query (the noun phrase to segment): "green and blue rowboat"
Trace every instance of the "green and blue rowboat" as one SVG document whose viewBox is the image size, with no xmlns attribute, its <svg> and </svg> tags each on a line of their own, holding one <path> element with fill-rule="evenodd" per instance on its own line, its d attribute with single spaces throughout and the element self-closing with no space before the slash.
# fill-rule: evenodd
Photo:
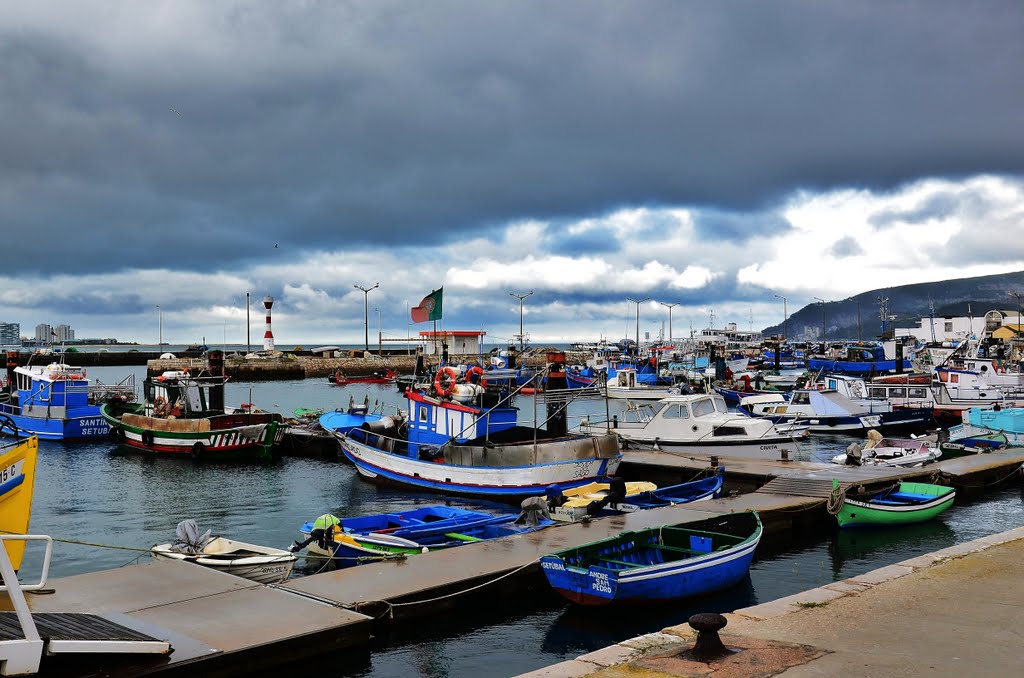
<svg viewBox="0 0 1024 678">
<path fill-rule="evenodd" d="M 953 505 L 955 496 L 954 488 L 945 486 L 912 482 L 900 482 L 895 486 L 879 492 L 845 496 L 844 500 L 836 515 L 840 528 L 912 524 L 931 520 Z M 833 480 L 833 488 L 835 492 L 840 491 L 838 481 Z"/>
</svg>

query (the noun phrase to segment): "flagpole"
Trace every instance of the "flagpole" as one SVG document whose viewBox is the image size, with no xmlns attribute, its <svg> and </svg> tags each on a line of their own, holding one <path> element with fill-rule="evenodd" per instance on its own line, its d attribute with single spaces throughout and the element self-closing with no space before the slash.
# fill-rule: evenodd
<svg viewBox="0 0 1024 678">
<path fill-rule="evenodd" d="M 434 352 L 435 358 L 439 358 L 437 346 L 437 323 L 436 318 L 433 322 L 433 338 Z M 440 360 L 437 361 L 440 363 Z"/>
</svg>

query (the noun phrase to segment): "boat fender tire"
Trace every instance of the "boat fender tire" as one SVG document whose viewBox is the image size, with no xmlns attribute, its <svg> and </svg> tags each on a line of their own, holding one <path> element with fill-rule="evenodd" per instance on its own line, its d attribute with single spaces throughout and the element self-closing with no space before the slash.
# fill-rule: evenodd
<svg viewBox="0 0 1024 678">
<path fill-rule="evenodd" d="M 141 441 L 144 447 L 152 447 L 154 443 L 154 436 L 152 431 L 146 430 L 141 435 Z"/>
<path fill-rule="evenodd" d="M 111 426 L 108 431 L 108 435 L 112 440 L 120 442 L 123 438 L 123 432 L 120 427 L 116 426 Z"/>
<path fill-rule="evenodd" d="M 205 451 L 205 445 L 201 442 L 198 441 L 193 444 L 190 451 L 190 455 L 193 460 L 199 460 L 204 455 Z"/>
</svg>

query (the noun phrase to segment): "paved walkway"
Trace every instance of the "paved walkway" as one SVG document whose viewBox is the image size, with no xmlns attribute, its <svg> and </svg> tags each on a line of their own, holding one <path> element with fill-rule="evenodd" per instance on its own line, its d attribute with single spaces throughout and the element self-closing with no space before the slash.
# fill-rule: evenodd
<svg viewBox="0 0 1024 678">
<path fill-rule="evenodd" d="M 1021 661 L 1022 615 L 1024 608 L 1024 527 L 898 563 L 843 581 L 728 614 L 728 625 L 720 634 L 732 654 L 707 663 L 690 658 L 695 633 L 685 624 L 644 636 L 524 675 L 534 678 L 562 677 L 711 676 L 716 678 L 784 675 L 789 678 L 813 676 L 876 677 L 928 676 L 973 677 L 1018 675 Z"/>
</svg>

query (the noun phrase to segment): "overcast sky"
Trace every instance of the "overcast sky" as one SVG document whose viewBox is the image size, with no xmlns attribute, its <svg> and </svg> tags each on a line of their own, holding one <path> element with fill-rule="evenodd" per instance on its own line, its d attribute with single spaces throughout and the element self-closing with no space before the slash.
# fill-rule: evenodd
<svg viewBox="0 0 1024 678">
<path fill-rule="evenodd" d="M 323 2 L 83 2 L 0 2 L 0 219 L 5 250 L 0 272 L 0 321 L 20 323 L 27 336 L 38 323 L 71 324 L 79 336 L 156 342 L 159 310 L 166 342 L 246 342 L 245 297 L 252 293 L 253 338 L 262 336 L 262 297 L 273 295 L 277 344 L 362 342 L 366 299 L 371 333 L 399 338 L 410 329 L 407 307 L 443 284 L 445 329 L 482 329 L 499 342 L 519 332 L 519 301 L 509 293 L 526 294 L 523 323 L 534 343 L 634 336 L 640 298 L 640 333 L 666 331 L 670 303 L 674 335 L 728 322 L 756 329 L 782 321 L 782 294 L 791 313 L 817 298 L 840 299 L 872 288 L 1024 269 L 1024 15 L 1018 2 L 685 2 L 373 1 Z"/>
</svg>

